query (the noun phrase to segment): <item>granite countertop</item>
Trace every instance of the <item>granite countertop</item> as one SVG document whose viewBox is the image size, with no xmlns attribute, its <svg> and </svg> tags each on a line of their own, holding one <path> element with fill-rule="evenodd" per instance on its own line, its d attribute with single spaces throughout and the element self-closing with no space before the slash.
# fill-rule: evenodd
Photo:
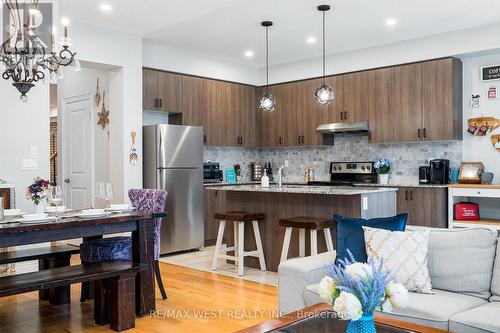
<svg viewBox="0 0 500 333">
<path fill-rule="evenodd" d="M 296 185 L 283 185 L 282 189 L 278 189 L 278 186 L 273 185 L 269 188 L 263 188 L 259 185 L 251 185 L 231 184 L 233 185 L 219 186 L 207 186 L 206 189 L 210 190 L 227 191 L 248 192 L 281 193 L 304 194 L 338 195 L 357 195 L 374 193 L 385 192 L 394 192 L 399 190 L 396 188 L 391 188 L 375 187 L 365 188 L 330 186 L 318 186 Z"/>
<path fill-rule="evenodd" d="M 354 184 L 354 186 L 359 187 L 404 187 L 425 188 L 446 188 L 449 186 L 446 184 L 421 184 L 417 182 L 412 182 L 390 183 L 386 185 L 376 184 L 358 183 Z"/>
</svg>

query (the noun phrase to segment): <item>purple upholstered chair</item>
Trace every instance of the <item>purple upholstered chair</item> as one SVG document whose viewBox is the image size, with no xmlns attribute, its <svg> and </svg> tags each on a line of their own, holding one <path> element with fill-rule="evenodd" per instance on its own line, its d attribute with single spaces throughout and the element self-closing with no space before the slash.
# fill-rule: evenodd
<svg viewBox="0 0 500 333">
<path fill-rule="evenodd" d="M 92 240 L 82 243 L 80 247 L 80 255 L 82 263 L 94 263 L 114 261 L 132 261 L 132 241 L 130 237 L 112 237 Z M 139 212 L 148 213 L 161 213 L 165 211 L 167 192 L 159 190 L 149 189 L 132 189 L 128 192 L 131 203 Z M 155 219 L 154 238 L 154 269 L 157 282 L 163 299 L 167 298 L 162 281 L 158 262 L 160 250 L 160 246 L 161 224 L 162 218 Z M 82 288 L 81 302 L 89 298 L 89 284 L 83 283 Z"/>
</svg>

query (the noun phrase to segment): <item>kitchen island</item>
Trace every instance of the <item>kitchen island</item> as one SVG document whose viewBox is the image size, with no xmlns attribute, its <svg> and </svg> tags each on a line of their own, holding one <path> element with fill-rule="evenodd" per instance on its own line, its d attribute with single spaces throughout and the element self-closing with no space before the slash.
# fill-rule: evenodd
<svg viewBox="0 0 500 333">
<path fill-rule="evenodd" d="M 276 186 L 264 189 L 259 185 L 229 185 L 225 186 L 208 186 L 204 188 L 209 192 L 215 191 L 215 195 L 224 200 L 224 204 L 219 206 L 227 211 L 245 211 L 257 213 L 263 213 L 267 216 L 260 224 L 260 231 L 268 270 L 276 272 L 279 264 L 281 249 L 285 230 L 277 224 L 280 218 L 299 216 L 305 216 L 330 219 L 335 214 L 353 217 L 370 218 L 391 216 L 396 214 L 396 198 L 397 188 L 372 188 L 325 186 L 285 185 L 280 189 Z M 255 249 L 255 244 L 251 228 L 245 228 L 245 249 Z M 207 206 L 206 217 L 209 229 L 216 231 L 218 223 L 213 218 L 210 202 Z M 293 232 L 290 248 L 289 257 L 298 256 L 298 232 Z M 232 222 L 226 227 L 225 238 L 227 244 L 233 244 L 233 237 Z M 257 258 L 245 258 L 245 266 L 254 267 L 259 267 Z M 326 251 L 326 245 L 323 237 L 318 237 L 318 252 Z M 308 238 L 306 240 L 306 256 L 310 247 Z M 332 236 L 335 244 L 335 230 L 332 230 Z"/>
</svg>

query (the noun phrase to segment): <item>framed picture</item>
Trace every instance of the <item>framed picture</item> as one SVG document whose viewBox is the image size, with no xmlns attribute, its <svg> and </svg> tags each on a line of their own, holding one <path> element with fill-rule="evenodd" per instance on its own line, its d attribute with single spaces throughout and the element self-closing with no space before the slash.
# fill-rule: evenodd
<svg viewBox="0 0 500 333">
<path fill-rule="evenodd" d="M 484 166 L 482 162 L 462 162 L 460 166 L 459 172 L 459 176 L 458 181 L 463 184 L 481 184 L 480 175 L 484 170 Z"/>
<path fill-rule="evenodd" d="M 500 80 L 500 64 L 496 65 L 492 65 L 481 67 L 480 71 L 481 79 L 484 82 L 491 81 Z"/>
</svg>

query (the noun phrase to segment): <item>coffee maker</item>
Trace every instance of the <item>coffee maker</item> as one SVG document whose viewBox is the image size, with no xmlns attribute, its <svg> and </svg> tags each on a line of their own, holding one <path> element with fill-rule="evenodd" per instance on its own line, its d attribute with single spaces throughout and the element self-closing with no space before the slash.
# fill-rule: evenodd
<svg viewBox="0 0 500 333">
<path fill-rule="evenodd" d="M 450 161 L 446 159 L 434 159 L 429 161 L 430 171 L 429 169 L 430 177 L 430 184 L 450 184 Z"/>
</svg>

